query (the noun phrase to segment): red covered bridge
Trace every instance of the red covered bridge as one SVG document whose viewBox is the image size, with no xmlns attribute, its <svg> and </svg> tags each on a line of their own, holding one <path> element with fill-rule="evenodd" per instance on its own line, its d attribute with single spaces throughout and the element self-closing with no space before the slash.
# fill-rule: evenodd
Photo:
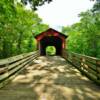
<svg viewBox="0 0 100 100">
<path fill-rule="evenodd" d="M 65 38 L 66 40 L 67 36 L 51 28 L 49 29 L 44 32 L 43 32 L 35 37 L 37 41 L 37 45 L 39 52 L 40 50 L 40 55 L 46 55 L 46 47 L 49 46 L 54 46 L 56 49 L 56 55 L 62 55 L 63 53 L 63 49 L 65 49 L 66 45 L 65 47 L 66 42 Z"/>
</svg>

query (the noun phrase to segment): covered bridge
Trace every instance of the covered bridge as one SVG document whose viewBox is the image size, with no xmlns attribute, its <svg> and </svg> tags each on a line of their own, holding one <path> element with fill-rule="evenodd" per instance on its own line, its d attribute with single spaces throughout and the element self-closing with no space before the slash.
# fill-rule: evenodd
<svg viewBox="0 0 100 100">
<path fill-rule="evenodd" d="M 37 41 L 37 48 L 40 52 L 40 55 L 46 55 L 46 47 L 49 46 L 54 46 L 56 49 L 56 55 L 62 55 L 63 53 L 63 49 L 65 49 L 66 45 L 65 47 L 66 43 L 66 38 L 69 37 L 51 28 L 49 28 L 49 29 L 43 32 L 36 36 L 35 37 Z"/>
</svg>

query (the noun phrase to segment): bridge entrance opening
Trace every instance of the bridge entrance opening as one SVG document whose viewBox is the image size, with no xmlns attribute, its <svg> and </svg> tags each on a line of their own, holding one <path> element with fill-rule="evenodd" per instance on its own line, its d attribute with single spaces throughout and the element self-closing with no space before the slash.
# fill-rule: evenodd
<svg viewBox="0 0 100 100">
<path fill-rule="evenodd" d="M 56 55 L 61 55 L 62 51 L 62 40 L 58 37 L 52 36 L 48 37 L 49 36 L 45 37 L 42 39 L 41 38 L 40 45 L 40 55 L 46 55 L 46 48 L 49 46 L 54 46 L 56 50 Z"/>
<path fill-rule="evenodd" d="M 40 34 L 36 36 L 35 37 L 37 41 L 37 48 L 39 51 L 41 56 L 42 55 L 46 55 L 47 53 L 47 49 L 45 49 L 49 46 L 53 46 L 54 47 L 56 52 L 55 51 L 55 55 L 59 55 L 62 56 L 63 54 L 63 50 L 64 50 L 66 46 L 65 47 L 66 41 L 64 40 L 68 37 L 67 36 L 51 28 L 49 29 L 44 32 L 43 32 Z"/>
<path fill-rule="evenodd" d="M 46 55 L 47 55 L 51 56 L 56 55 L 56 50 L 55 46 L 47 46 L 46 49 Z"/>
</svg>

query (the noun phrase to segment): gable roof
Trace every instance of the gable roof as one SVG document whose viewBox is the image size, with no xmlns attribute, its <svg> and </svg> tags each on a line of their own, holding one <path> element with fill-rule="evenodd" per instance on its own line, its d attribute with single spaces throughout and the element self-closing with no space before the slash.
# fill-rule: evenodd
<svg viewBox="0 0 100 100">
<path fill-rule="evenodd" d="M 40 36 L 46 34 L 44 33 L 49 33 L 51 30 L 52 34 L 55 33 L 57 33 L 64 37 L 65 38 L 69 37 L 67 36 L 62 33 L 57 31 L 57 30 L 50 28 L 46 30 L 47 31 L 42 32 L 38 35 L 35 36 L 35 38 L 38 38 Z"/>
</svg>

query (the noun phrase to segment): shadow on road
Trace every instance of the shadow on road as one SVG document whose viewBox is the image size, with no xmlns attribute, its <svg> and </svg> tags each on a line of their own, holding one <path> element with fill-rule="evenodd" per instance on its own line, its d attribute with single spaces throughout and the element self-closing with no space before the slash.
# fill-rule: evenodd
<svg viewBox="0 0 100 100">
<path fill-rule="evenodd" d="M 80 72 L 71 65 L 67 63 L 64 59 L 58 56 L 51 57 L 47 56 L 49 57 L 40 57 L 36 60 L 34 62 L 32 66 L 32 64 L 28 67 L 23 70 L 11 83 L 2 89 L 0 91 L 0 100 L 38 100 L 100 100 L 100 87 L 95 85 L 92 81 L 89 80 L 85 77 L 80 74 Z"/>
</svg>

